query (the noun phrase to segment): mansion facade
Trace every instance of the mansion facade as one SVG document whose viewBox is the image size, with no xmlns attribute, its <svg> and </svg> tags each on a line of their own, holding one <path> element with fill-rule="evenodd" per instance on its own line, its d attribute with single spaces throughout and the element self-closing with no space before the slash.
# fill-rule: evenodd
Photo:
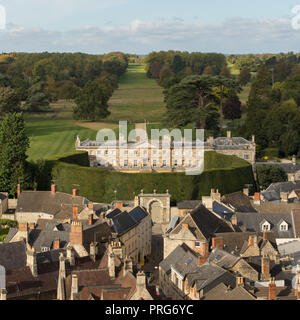
<svg viewBox="0 0 300 320">
<path fill-rule="evenodd" d="M 198 168 L 204 164 L 204 152 L 209 151 L 213 151 L 227 155 L 236 156 L 247 161 L 253 165 L 255 162 L 256 150 L 255 137 L 253 136 L 251 142 L 241 137 L 231 137 L 231 132 L 227 131 L 227 137 L 218 137 L 220 138 L 209 137 L 207 141 L 202 143 L 203 147 L 199 148 L 195 141 L 182 143 L 170 142 L 167 148 L 163 141 L 155 141 L 151 140 L 141 141 L 133 141 L 123 142 L 119 140 L 115 142 L 108 141 L 100 142 L 88 140 L 81 142 L 78 135 L 75 144 L 76 150 L 89 152 L 90 166 L 109 169 L 124 172 L 166 172 L 175 171 L 180 172 L 189 169 Z"/>
</svg>

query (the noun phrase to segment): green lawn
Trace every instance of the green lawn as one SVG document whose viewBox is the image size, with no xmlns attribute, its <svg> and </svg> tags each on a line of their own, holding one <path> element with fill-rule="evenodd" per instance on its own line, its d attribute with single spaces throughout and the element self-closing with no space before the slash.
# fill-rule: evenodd
<svg viewBox="0 0 300 320">
<path fill-rule="evenodd" d="M 126 73 L 126 74 L 121 77 L 118 90 L 116 90 L 109 103 L 111 115 L 109 117 L 106 121 L 111 122 L 117 122 L 120 120 L 126 120 L 129 122 L 144 122 L 144 120 L 151 122 L 160 122 L 162 117 L 165 112 L 164 102 L 163 89 L 159 87 L 155 80 L 150 79 L 146 76 L 145 65 L 141 64 L 130 64 Z"/>
<path fill-rule="evenodd" d="M 75 137 L 75 133 L 79 134 L 82 140 L 90 138 L 91 139 L 95 139 L 96 135 L 96 131 L 76 125 L 76 121 L 71 120 L 51 119 L 43 118 L 26 118 L 26 131 L 30 139 L 30 148 L 28 152 L 29 159 L 34 161 L 58 154 L 74 151 Z"/>
</svg>

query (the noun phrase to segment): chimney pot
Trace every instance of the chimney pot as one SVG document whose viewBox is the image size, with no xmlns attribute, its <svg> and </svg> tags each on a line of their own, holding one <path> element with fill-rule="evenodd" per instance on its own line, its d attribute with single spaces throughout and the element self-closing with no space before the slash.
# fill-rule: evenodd
<svg viewBox="0 0 300 320">
<path fill-rule="evenodd" d="M 56 193 L 57 189 L 56 190 L 56 185 L 54 184 L 52 185 L 51 186 L 51 193 L 54 194 Z"/>
</svg>

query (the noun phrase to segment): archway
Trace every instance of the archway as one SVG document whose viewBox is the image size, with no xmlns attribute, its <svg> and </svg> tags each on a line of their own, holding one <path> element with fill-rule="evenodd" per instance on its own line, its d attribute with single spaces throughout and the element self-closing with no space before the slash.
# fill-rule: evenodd
<svg viewBox="0 0 300 320">
<path fill-rule="evenodd" d="M 149 211 L 151 215 L 152 220 L 154 224 L 159 224 L 163 223 L 163 209 L 161 203 L 158 201 L 154 201 L 150 204 L 149 209 Z"/>
</svg>

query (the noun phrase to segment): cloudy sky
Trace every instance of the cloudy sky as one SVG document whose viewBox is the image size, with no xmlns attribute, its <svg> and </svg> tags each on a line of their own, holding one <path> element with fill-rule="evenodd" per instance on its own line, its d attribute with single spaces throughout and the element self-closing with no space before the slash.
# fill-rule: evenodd
<svg viewBox="0 0 300 320">
<path fill-rule="evenodd" d="M 145 54 L 154 50 L 177 50 L 231 53 L 251 53 L 300 51 L 300 0 L 186 0 L 35 0 L 0 0 L 0 52 L 23 51 L 23 52 L 58 51 L 97 53 L 103 53 L 116 50 L 131 53 Z M 2 29 L 5 11 L 6 27 Z M 292 22 L 298 26 L 298 30 L 292 27 Z M 293 7 L 298 6 L 298 10 Z"/>
</svg>

